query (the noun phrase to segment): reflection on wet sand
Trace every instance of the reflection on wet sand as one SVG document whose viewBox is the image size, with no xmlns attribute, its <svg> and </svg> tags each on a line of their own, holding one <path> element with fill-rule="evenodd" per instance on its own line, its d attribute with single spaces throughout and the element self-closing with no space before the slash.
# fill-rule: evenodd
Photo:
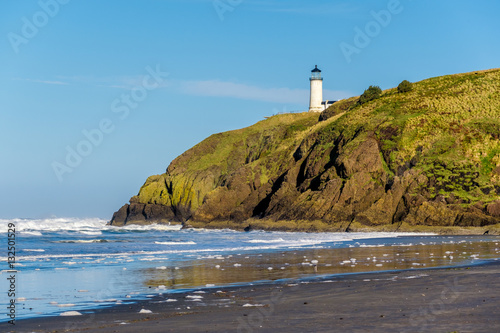
<svg viewBox="0 0 500 333">
<path fill-rule="evenodd" d="M 342 274 L 389 270 L 428 268 L 466 264 L 482 259 L 499 258 L 500 248 L 497 238 L 491 241 L 466 241 L 429 245 L 416 244 L 385 246 L 364 246 L 345 248 L 323 249 L 309 249 L 261 254 L 237 254 L 221 256 L 217 255 L 200 257 L 184 263 L 178 267 L 160 267 L 148 269 L 141 271 L 146 285 L 153 288 L 168 289 L 180 289 L 233 284 L 241 284 L 259 281 L 271 281 L 281 279 L 293 279 L 319 275 Z"/>
</svg>

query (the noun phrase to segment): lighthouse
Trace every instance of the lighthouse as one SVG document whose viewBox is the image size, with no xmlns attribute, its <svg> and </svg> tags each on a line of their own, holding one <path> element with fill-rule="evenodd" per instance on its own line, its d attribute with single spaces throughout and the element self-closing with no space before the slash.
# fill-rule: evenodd
<svg viewBox="0 0 500 333">
<path fill-rule="evenodd" d="M 311 71 L 310 84 L 310 103 L 309 112 L 321 112 L 324 110 L 324 106 L 322 105 L 323 99 L 323 89 L 322 87 L 323 79 L 321 75 L 321 71 L 317 66 Z"/>
</svg>

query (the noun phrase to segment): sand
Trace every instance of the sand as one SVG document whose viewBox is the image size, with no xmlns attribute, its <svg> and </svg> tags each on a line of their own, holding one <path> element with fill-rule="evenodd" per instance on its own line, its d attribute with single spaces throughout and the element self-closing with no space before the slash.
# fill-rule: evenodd
<svg viewBox="0 0 500 333">
<path fill-rule="evenodd" d="M 463 267 L 432 269 L 415 269 L 403 271 L 345 275 L 306 281 L 294 281 L 290 280 L 253 286 L 205 289 L 200 293 L 182 293 L 157 296 L 147 301 L 118 305 L 112 308 L 83 311 L 81 316 L 49 317 L 16 321 L 15 327 L 6 323 L 0 323 L 0 332 L 143 332 L 335 332 L 500 332 L 500 261 L 487 264 Z"/>
</svg>

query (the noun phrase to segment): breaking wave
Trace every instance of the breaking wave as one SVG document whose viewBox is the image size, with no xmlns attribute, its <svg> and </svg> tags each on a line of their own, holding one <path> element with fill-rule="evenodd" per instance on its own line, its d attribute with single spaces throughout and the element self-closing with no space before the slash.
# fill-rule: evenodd
<svg viewBox="0 0 500 333">
<path fill-rule="evenodd" d="M 15 219 L 0 219 L 0 233 L 7 233 L 9 223 L 15 224 L 16 232 L 26 235 L 41 236 L 43 232 L 63 232 L 61 231 L 74 232 L 91 236 L 100 235 L 104 232 L 116 232 L 120 233 L 127 232 L 141 231 L 145 232 L 153 230 L 162 231 L 169 231 L 180 230 L 182 226 L 178 224 L 171 225 L 167 224 L 133 225 L 119 227 L 107 225 L 108 221 L 98 218 L 58 218 L 36 219 L 25 219 L 17 218 Z"/>
</svg>

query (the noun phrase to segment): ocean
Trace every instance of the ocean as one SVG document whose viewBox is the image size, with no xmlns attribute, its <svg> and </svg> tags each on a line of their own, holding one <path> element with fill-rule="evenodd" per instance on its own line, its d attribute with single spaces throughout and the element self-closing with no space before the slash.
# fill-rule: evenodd
<svg viewBox="0 0 500 333">
<path fill-rule="evenodd" d="M 0 321 L 10 321 L 8 310 L 11 299 L 15 299 L 16 319 L 60 315 L 70 311 L 80 311 L 150 298 L 160 294 L 169 294 L 173 303 L 176 293 L 211 288 L 317 278 L 327 279 L 338 275 L 397 270 L 415 270 L 416 274 L 425 274 L 425 268 L 453 266 L 479 263 L 500 258 L 500 236 L 441 236 L 430 234 L 400 233 L 328 233 L 276 232 L 193 229 L 181 230 L 176 226 L 160 225 L 114 227 L 106 225 L 106 219 L 53 218 L 49 219 L 0 219 L 0 237 L 3 244 L 0 251 L 1 272 L 0 279 L 0 305 L 2 309 Z M 15 226 L 15 263 L 9 268 L 9 232 L 9 225 Z M 14 295 L 7 296 L 14 285 Z M 14 274 L 15 280 L 8 280 Z"/>
</svg>

